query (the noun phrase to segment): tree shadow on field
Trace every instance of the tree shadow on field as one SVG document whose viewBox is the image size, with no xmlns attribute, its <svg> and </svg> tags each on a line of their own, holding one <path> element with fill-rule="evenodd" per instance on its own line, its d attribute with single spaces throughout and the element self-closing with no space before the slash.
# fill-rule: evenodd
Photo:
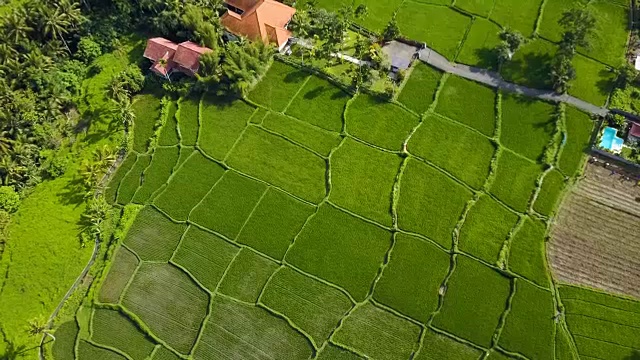
<svg viewBox="0 0 640 360">
<path fill-rule="evenodd" d="M 596 86 L 600 94 L 604 96 L 608 96 L 613 89 L 615 84 L 614 83 L 615 76 L 613 76 L 613 71 L 609 69 L 601 69 L 598 74 L 599 79 L 596 84 Z M 598 105 L 603 105 L 601 104 L 595 104 Z"/>
<path fill-rule="evenodd" d="M 551 63 L 553 58 L 551 54 L 530 53 L 524 55 L 522 59 L 514 59 L 505 63 L 502 69 L 501 73 L 505 80 L 529 87 L 548 90 L 550 89 L 549 76 L 551 68 Z"/>
<path fill-rule="evenodd" d="M 498 70 L 498 59 L 495 50 L 490 48 L 481 48 L 475 50 L 475 54 L 479 60 L 476 64 L 468 64 L 471 65 L 495 71 Z"/>
<path fill-rule="evenodd" d="M 84 203 L 85 199 L 85 191 L 84 182 L 81 176 L 75 175 L 65 186 L 61 191 L 56 194 L 56 195 L 60 202 L 64 205 L 72 205 L 79 206 Z"/>
<path fill-rule="evenodd" d="M 311 100 L 316 98 L 320 96 L 324 93 L 330 90 L 328 87 L 320 85 L 309 91 L 304 94 L 304 99 Z"/>
<path fill-rule="evenodd" d="M 7 342 L 6 347 L 2 353 L 0 353 L 0 360 L 15 360 L 21 358 L 27 351 L 32 349 L 27 349 L 25 345 L 16 346 L 13 342 Z"/>
<path fill-rule="evenodd" d="M 640 360 L 640 351 L 636 350 L 633 350 L 631 354 L 628 356 L 623 359 L 625 360 Z"/>
<path fill-rule="evenodd" d="M 286 83 L 295 83 L 303 81 L 309 74 L 304 71 L 300 70 L 290 72 L 286 74 L 283 81 Z"/>
</svg>

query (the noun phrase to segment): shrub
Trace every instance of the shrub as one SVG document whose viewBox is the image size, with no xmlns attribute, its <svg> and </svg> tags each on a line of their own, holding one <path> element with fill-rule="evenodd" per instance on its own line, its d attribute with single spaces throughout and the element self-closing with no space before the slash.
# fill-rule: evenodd
<svg viewBox="0 0 640 360">
<path fill-rule="evenodd" d="M 85 63 L 89 63 L 102 54 L 102 50 L 100 45 L 94 41 L 92 37 L 83 37 L 78 43 L 77 47 L 78 47 L 76 54 L 77 58 Z"/>
<path fill-rule="evenodd" d="M 47 175 L 51 178 L 56 178 L 64 174 L 68 166 L 69 160 L 67 156 L 55 156 L 50 160 L 49 164 L 45 170 Z"/>
<path fill-rule="evenodd" d="M 19 208 L 20 202 L 20 197 L 11 186 L 0 186 L 0 209 L 1 209 L 9 213 L 13 213 Z"/>
</svg>

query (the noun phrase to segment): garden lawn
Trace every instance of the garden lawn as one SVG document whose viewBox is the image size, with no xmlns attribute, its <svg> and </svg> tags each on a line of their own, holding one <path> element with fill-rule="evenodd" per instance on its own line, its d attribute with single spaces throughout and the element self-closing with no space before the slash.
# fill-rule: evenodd
<svg viewBox="0 0 640 360">
<path fill-rule="evenodd" d="M 158 141 L 158 145 L 165 146 L 170 146 L 177 145 L 180 141 L 178 134 L 178 124 L 176 115 L 178 108 L 177 102 L 173 100 L 169 102 L 167 114 L 167 118 L 160 133 Z"/>
<path fill-rule="evenodd" d="M 183 267 L 206 288 L 213 292 L 216 288 L 224 273 L 227 268 L 239 251 L 238 247 L 229 243 L 213 234 L 197 228 L 191 225 L 183 238 L 178 249 L 172 257 L 172 261 Z"/>
<path fill-rule="evenodd" d="M 442 168 L 470 186 L 476 189 L 482 188 L 489 173 L 491 161 L 496 149 L 491 140 L 463 126 L 450 121 L 434 114 L 431 114 L 425 118 L 421 125 L 412 137 L 408 145 L 408 149 L 412 154 L 429 161 Z"/>
<path fill-rule="evenodd" d="M 280 112 L 284 111 L 303 84 L 305 80 L 309 77 L 309 74 L 301 70 L 275 60 L 266 74 L 249 95 L 249 99 L 257 103 L 265 106 L 275 111 Z"/>
<path fill-rule="evenodd" d="M 620 6 L 609 1 L 600 1 L 591 1 L 587 7 L 595 15 L 596 23 L 595 28 L 589 40 L 590 48 L 588 49 L 580 48 L 579 52 L 614 67 L 618 67 L 624 61 L 629 33 L 628 27 L 629 11 L 629 6 L 628 2 L 625 6 Z"/>
<path fill-rule="evenodd" d="M 406 0 L 403 4 L 398 13 L 397 20 L 402 35 L 410 39 L 426 43 L 430 47 L 450 60 L 454 59 L 463 40 L 466 32 L 471 22 L 471 18 L 456 11 L 448 7 L 418 3 L 411 0 Z"/>
<path fill-rule="evenodd" d="M 505 80 L 518 84 L 534 88 L 543 89 L 550 89 L 549 77 L 551 62 L 557 50 L 557 45 L 546 40 L 540 38 L 530 41 L 517 51 L 511 60 L 505 63 L 501 68 L 501 74 Z"/>
<path fill-rule="evenodd" d="M 358 138 L 375 145 L 383 148 L 397 151 L 401 150 L 402 145 L 412 130 L 419 122 L 419 118 L 401 107 L 394 104 L 367 94 L 361 93 L 349 105 L 346 115 L 346 127 L 348 133 Z"/>
<path fill-rule="evenodd" d="M 418 238 L 397 232 L 394 247 L 391 254 L 390 260 L 375 288 L 374 299 L 396 310 L 421 322 L 426 323 L 432 312 L 436 310 L 439 298 L 438 291 L 449 270 L 451 258 L 448 254 L 428 242 Z"/>
<path fill-rule="evenodd" d="M 358 301 L 362 301 L 367 295 L 391 244 L 391 233 L 335 208 L 325 204 L 303 229 L 285 258 L 287 262 L 303 270 L 342 287 L 346 290 Z"/>
<path fill-rule="evenodd" d="M 134 222 L 131 226 L 123 243 L 132 250 L 139 256 L 141 260 L 152 261 L 169 261 L 183 234 L 186 229 L 186 225 L 173 222 L 155 208 L 148 206 L 141 210 L 138 214 Z"/>
<path fill-rule="evenodd" d="M 451 338 L 437 333 L 432 330 L 428 330 L 425 334 L 421 350 L 414 358 L 416 360 L 475 360 L 479 359 L 483 352 L 455 340 Z"/>
<path fill-rule="evenodd" d="M 502 150 L 499 156 L 496 175 L 494 180 L 490 188 L 490 192 L 506 204 L 511 207 L 520 212 L 525 212 L 536 185 L 537 178 L 542 171 L 542 166 L 529 161 L 514 154 L 508 151 Z"/>
<path fill-rule="evenodd" d="M 138 266 L 139 261 L 135 255 L 125 247 L 119 247 L 112 261 L 110 269 L 104 281 L 101 285 L 98 297 L 98 301 L 106 303 L 118 303 L 122 293 L 125 289 L 126 285 Z"/>
<path fill-rule="evenodd" d="M 292 197 L 274 188 L 269 188 L 238 236 L 236 241 L 249 246 L 267 255 L 279 260 L 283 258 L 287 250 L 295 237 L 299 233 L 309 216 L 314 212 L 315 208 Z"/>
<path fill-rule="evenodd" d="M 541 188 L 533 205 L 533 209 L 540 214 L 548 216 L 555 211 L 560 195 L 565 187 L 565 179 L 563 174 L 554 168 L 544 176 Z"/>
<path fill-rule="evenodd" d="M 193 210 L 189 216 L 189 220 L 199 225 L 223 235 L 230 239 L 234 239 L 245 223 L 267 189 L 265 184 L 251 179 L 232 171 L 227 171 L 224 175 L 204 198 Z"/>
<path fill-rule="evenodd" d="M 153 263 L 143 263 L 134 277 L 121 303 L 129 310 L 135 313 L 150 329 L 153 333 L 165 341 L 176 350 L 183 354 L 188 354 L 193 346 L 208 309 L 209 296 L 193 282 L 191 278 L 181 270 L 169 264 Z"/>
<path fill-rule="evenodd" d="M 328 156 L 332 149 L 340 143 L 341 137 L 339 133 L 329 131 L 309 124 L 300 120 L 278 113 L 268 113 L 262 122 L 262 126 L 267 129 L 275 132 L 285 137 L 290 140 L 301 144 L 307 147 L 323 156 Z"/>
<path fill-rule="evenodd" d="M 290 326 L 285 319 L 274 316 L 266 310 L 258 307 L 237 302 L 217 295 L 213 300 L 212 311 L 193 354 L 195 358 L 205 360 L 216 360 L 222 358 L 234 359 L 255 358 L 260 354 L 260 358 L 271 359 L 280 358 L 283 354 L 292 359 L 308 359 L 314 354 L 311 345 L 305 337 Z"/>
<path fill-rule="evenodd" d="M 509 210 L 489 196 L 482 195 L 471 208 L 460 231 L 459 240 L 459 248 L 464 251 L 481 259 L 493 264 L 497 262 L 502 248 L 509 234 L 518 220 L 518 216 Z"/>
<path fill-rule="evenodd" d="M 136 203 L 143 204 L 147 202 L 155 192 L 165 184 L 171 175 L 180 155 L 179 153 L 180 149 L 177 147 L 171 147 L 167 148 L 156 148 L 152 157 L 150 165 L 143 173 L 142 184 L 133 197 L 132 201 Z"/>
<path fill-rule="evenodd" d="M 392 226 L 391 211 L 391 203 L 393 187 L 399 170 L 402 158 L 394 154 L 384 152 L 347 138 L 345 143 L 331 156 L 331 191 L 329 200 L 338 205 L 387 226 Z"/>
<path fill-rule="evenodd" d="M 456 62 L 473 66 L 495 70 L 498 64 L 498 59 L 495 53 L 496 47 L 500 44 L 501 40 L 499 36 L 501 29 L 498 25 L 491 21 L 481 18 L 475 18 L 467 35 L 460 52 L 456 58 Z M 457 1 L 456 6 L 461 2 Z"/>
<path fill-rule="evenodd" d="M 555 120 L 553 115 L 555 110 L 554 106 L 548 103 L 521 96 L 504 94 L 502 100 L 502 110 L 501 133 L 500 138 L 501 144 L 518 153 L 535 161 L 540 159 L 551 139 L 555 129 Z"/>
<path fill-rule="evenodd" d="M 134 195 L 140 186 L 143 178 L 143 174 L 151 162 L 151 156 L 146 154 L 138 156 L 138 157 L 136 162 L 129 172 L 125 175 L 120 184 L 117 196 L 117 202 L 122 205 L 126 205 L 132 200 Z"/>
<path fill-rule="evenodd" d="M 400 228 L 427 236 L 448 249 L 452 247 L 452 232 L 460 217 L 466 204 L 472 197 L 471 192 L 439 171 L 416 160 L 410 160 L 401 179 L 398 207 L 398 224 Z"/>
<path fill-rule="evenodd" d="M 335 288 L 295 271 L 288 267 L 282 267 L 269 281 L 260 298 L 260 302 L 279 313 L 283 314 L 312 338 L 316 346 L 320 346 L 330 335 L 353 305 L 345 293 Z"/>
<path fill-rule="evenodd" d="M 193 95 L 179 100 L 179 109 L 177 114 L 181 141 L 182 145 L 192 146 L 196 144 L 198 136 L 199 126 L 199 110 L 200 98 Z"/>
<path fill-rule="evenodd" d="M 349 95 L 342 90 L 326 80 L 315 76 L 311 76 L 286 111 L 290 115 L 304 121 L 327 130 L 338 132 L 342 131 L 343 123 L 343 114 Z"/>
<path fill-rule="evenodd" d="M 397 99 L 400 102 L 416 113 L 421 114 L 425 112 L 435 100 L 435 94 L 441 80 L 443 73 L 436 69 L 417 60 Z"/>
<path fill-rule="evenodd" d="M 491 14 L 491 18 L 503 26 L 516 30 L 523 34 L 525 37 L 529 37 L 533 34 L 537 19 L 540 12 L 544 0 L 529 0 L 525 2 L 518 0 L 495 0 L 495 4 Z"/>
<path fill-rule="evenodd" d="M 207 95 L 202 99 L 202 116 L 198 144 L 205 153 L 214 158 L 219 160 L 223 160 L 242 133 L 246 126 L 255 109 L 243 101 Z"/>
<path fill-rule="evenodd" d="M 506 307 L 511 290 L 510 280 L 492 269 L 480 263 L 465 256 L 458 255 L 456 267 L 451 278 L 449 279 L 443 305 L 439 313 L 431 324 L 450 333 L 484 347 L 490 347 L 492 337 L 499 323 L 500 318 Z"/>
<path fill-rule="evenodd" d="M 134 137 L 133 144 L 133 150 L 142 153 L 146 152 L 148 148 L 149 142 L 153 135 L 156 122 L 159 120 L 162 108 L 160 95 L 152 93 L 145 93 L 135 97 L 132 106 L 135 116 L 133 133 Z"/>
<path fill-rule="evenodd" d="M 523 224 L 513 237 L 510 244 L 510 251 L 508 263 L 510 270 L 544 287 L 549 287 L 548 268 L 546 262 L 544 245 L 546 229 L 545 224 L 539 221 L 527 218 Z"/>
<path fill-rule="evenodd" d="M 562 35 L 564 31 L 563 27 L 559 24 L 559 20 L 562 18 L 563 13 L 574 8 L 583 8 L 589 0 L 546 0 L 545 3 L 538 33 L 543 37 L 554 42 L 560 42 L 562 39 Z"/>
<path fill-rule="evenodd" d="M 522 280 L 517 280 L 515 286 L 515 293 L 509 313 L 499 339 L 499 344 L 503 349 L 523 355 L 530 359 L 554 359 L 554 333 L 556 325 L 552 314 L 556 311 L 553 299 L 553 294 L 549 291 L 538 288 Z"/>
<path fill-rule="evenodd" d="M 93 312 L 91 339 L 99 344 L 115 348 L 122 351 L 133 359 L 138 360 L 144 360 L 150 355 L 155 346 L 152 340 L 142 333 L 133 322 L 117 310 L 103 309 L 97 309 Z"/>
<path fill-rule="evenodd" d="M 421 329 L 416 325 L 389 312 L 383 310 L 367 302 L 356 309 L 343 321 L 341 326 L 332 338 L 337 344 L 342 344 L 374 359 L 408 359 L 417 347 Z"/>
<path fill-rule="evenodd" d="M 252 303 L 256 303 L 261 292 L 271 275 L 275 272 L 279 265 L 275 262 L 249 249 L 240 249 L 239 254 L 235 257 L 218 288 L 218 292 L 235 298 L 241 301 Z"/>
<path fill-rule="evenodd" d="M 496 94 L 494 90 L 472 81 L 455 76 L 450 76 L 447 80 L 439 96 L 438 105 L 435 112 L 467 125 L 490 137 L 494 135 L 496 120 L 495 108 Z"/>
<path fill-rule="evenodd" d="M 615 72 L 609 67 L 579 54 L 574 57 L 573 62 L 576 72 L 576 79 L 571 82 L 571 86 L 569 90 L 570 94 L 598 106 L 604 106 L 607 98 L 613 89 L 615 84 L 616 76 Z"/>
<path fill-rule="evenodd" d="M 198 150 L 189 157 L 173 175 L 162 193 L 154 200 L 154 204 L 166 212 L 175 220 L 186 220 L 192 209 L 196 206 L 215 183 L 224 173 L 224 169 L 217 164 L 207 159 Z"/>
<path fill-rule="evenodd" d="M 324 159 L 301 147 L 295 145 L 279 137 L 250 126 L 229 156 L 227 163 L 233 168 L 266 181 L 308 201 L 319 203 L 325 196 L 325 180 L 326 164 Z"/>
<path fill-rule="evenodd" d="M 559 169 L 567 176 L 573 177 L 583 164 L 583 160 L 588 148 L 594 124 L 589 115 L 573 107 L 567 106 L 565 112 L 565 116 L 566 142 L 562 148 L 558 163 Z"/>
</svg>

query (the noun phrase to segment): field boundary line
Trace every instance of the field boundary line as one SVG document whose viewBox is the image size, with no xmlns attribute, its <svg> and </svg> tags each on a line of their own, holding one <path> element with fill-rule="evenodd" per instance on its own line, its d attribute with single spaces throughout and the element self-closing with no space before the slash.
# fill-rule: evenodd
<svg viewBox="0 0 640 360">
<path fill-rule="evenodd" d="M 478 193 L 476 192 L 482 191 L 473 188 L 469 185 L 464 182 L 447 170 L 430 161 L 412 153 L 407 150 L 408 157 L 409 157 L 430 167 L 444 175 L 460 185 L 473 194 Z"/>
<path fill-rule="evenodd" d="M 469 18 L 469 20 L 462 38 L 459 42 L 457 46 L 456 50 L 452 58 L 455 62 L 462 51 L 472 27 L 475 22 L 475 15 L 453 6 L 449 5 L 448 7 L 453 10 Z"/>
<path fill-rule="evenodd" d="M 396 232 L 392 232 L 390 235 L 390 243 L 388 248 L 385 254 L 379 267 L 378 267 L 376 275 L 373 280 L 371 284 L 367 295 L 364 301 L 372 301 L 376 286 L 382 277 L 384 272 L 390 261 L 392 252 L 395 246 L 396 240 Z"/>
<path fill-rule="evenodd" d="M 158 195 L 164 191 L 164 190 L 168 185 L 169 179 L 171 179 L 174 173 L 176 173 L 181 164 L 179 166 L 180 157 L 184 148 L 179 145 L 175 145 L 178 149 L 178 156 L 169 176 L 165 182 L 157 188 L 154 192 L 150 194 L 149 198 L 146 200 L 144 205 L 152 204 Z M 189 158 L 187 157 L 183 163 Z"/>
<path fill-rule="evenodd" d="M 182 136 L 180 122 L 180 116 L 181 104 L 183 100 L 184 96 L 183 98 L 182 96 L 177 99 L 176 103 L 177 109 L 175 114 L 176 124 L 176 129 L 178 137 L 178 144 L 182 145 Z"/>
<path fill-rule="evenodd" d="M 149 148 L 148 153 L 143 154 L 149 156 L 150 158 L 148 165 L 144 168 L 140 175 L 138 183 L 138 186 L 134 192 L 129 203 L 134 203 L 134 200 L 136 195 L 140 190 L 144 184 L 147 172 L 151 167 L 154 158 L 156 154 L 155 147 L 154 149 L 150 149 Z"/>
<path fill-rule="evenodd" d="M 312 73 L 307 73 L 308 75 L 299 88 L 289 101 L 282 111 L 282 113 L 285 113 L 302 90 L 306 85 L 310 79 L 313 75 Z M 308 71 L 303 71 L 306 72 Z"/>
<path fill-rule="evenodd" d="M 447 121 L 451 122 L 456 125 L 458 125 L 475 133 L 489 140 L 495 141 L 499 140 L 495 139 L 495 135 L 493 136 L 489 136 L 483 133 L 479 130 L 467 124 L 461 122 L 445 115 L 441 114 L 434 109 L 433 111 L 429 111 L 424 115 L 433 115 Z"/>
<path fill-rule="evenodd" d="M 138 263 L 127 281 L 118 298 L 117 304 L 121 304 L 124 297 L 140 268 L 141 267 L 143 262 L 142 260 L 137 253 L 124 244 L 124 238 L 120 245 L 120 247 L 122 247 L 129 251 L 135 256 L 138 261 Z M 98 296 L 99 298 L 99 294 L 98 292 Z M 95 301 L 98 302 L 100 301 Z"/>
<path fill-rule="evenodd" d="M 538 10 L 538 13 L 536 18 L 536 22 L 534 23 L 534 27 L 533 31 L 532 36 L 528 36 L 527 38 L 534 38 L 538 36 L 544 14 L 548 0 L 542 0 L 542 1 Z"/>
<path fill-rule="evenodd" d="M 327 343 L 331 343 L 336 344 L 341 347 L 365 359 L 369 358 L 357 350 L 345 344 L 340 343 L 334 339 L 336 333 L 342 328 L 345 321 L 359 308 L 363 306 L 366 302 L 366 300 L 360 303 L 356 303 L 348 310 L 346 315 L 341 318 L 330 334 L 328 339 L 324 342 L 321 348 L 322 350 L 326 345 Z"/>
<path fill-rule="evenodd" d="M 565 298 L 567 297 L 563 298 L 564 301 L 579 302 L 585 303 L 587 304 L 594 305 L 606 308 L 608 310 L 612 310 L 630 313 L 635 314 L 640 314 L 640 312 L 631 311 L 631 310 L 622 309 L 607 305 L 587 300 L 576 298 Z M 608 293 L 605 295 L 609 295 Z M 581 289 L 583 289 L 582 286 Z"/>
<path fill-rule="evenodd" d="M 250 126 L 249 119 L 248 119 L 246 124 L 242 131 L 238 136 L 238 137 L 233 144 L 229 149 L 223 158 L 221 162 L 223 164 L 228 167 L 226 163 L 227 160 L 231 155 L 236 146 L 242 139 L 246 131 L 249 127 Z M 203 154 L 204 153 L 206 151 L 202 150 Z M 197 149 L 200 149 L 199 145 Z"/>
<path fill-rule="evenodd" d="M 357 142 L 383 152 L 390 153 L 397 155 L 402 155 L 403 152 L 400 150 L 393 150 L 385 148 L 369 142 L 358 137 L 347 132 L 345 136 Z"/>
<path fill-rule="evenodd" d="M 371 296 L 367 301 L 372 305 L 382 310 L 390 313 L 421 328 L 422 330 L 425 326 L 424 323 L 409 316 L 404 314 L 401 312 L 381 302 L 376 300 L 374 296 Z"/>
<path fill-rule="evenodd" d="M 172 254 L 167 262 L 172 262 L 173 260 L 180 248 L 184 239 L 192 226 L 191 224 L 185 224 L 187 225 L 180 238 Z"/>
<path fill-rule="evenodd" d="M 179 166 L 176 162 L 176 164 L 172 173 L 166 181 L 163 187 L 159 188 L 158 191 L 159 191 L 156 195 L 154 199 L 152 199 L 150 204 L 154 205 L 155 200 L 164 194 L 168 186 L 174 177 L 194 155 L 196 151 L 195 148 L 184 161 Z M 160 209 L 156 206 L 156 208 Z"/>
<path fill-rule="evenodd" d="M 225 177 L 228 171 L 227 169 L 223 174 L 223 175 L 218 178 L 213 184 L 207 192 L 193 207 L 189 212 L 185 221 L 189 221 L 195 209 L 203 203 L 204 199 L 206 199 L 213 190 Z M 191 222 L 195 223 L 194 221 Z"/>
<path fill-rule="evenodd" d="M 505 309 L 502 313 L 499 319 L 498 325 L 497 325 L 491 340 L 491 349 L 494 349 L 498 347 L 501 334 L 506 324 L 507 319 L 512 307 L 513 300 L 515 296 L 517 289 L 517 278 L 513 278 L 510 282 L 510 293 L 505 303 Z"/>
<path fill-rule="evenodd" d="M 491 349 L 483 347 L 472 342 L 468 340 L 457 336 L 444 330 L 439 328 L 432 325 L 428 325 L 428 328 L 434 332 L 438 334 L 449 338 L 453 340 L 469 346 L 475 349 L 479 350 L 483 352 L 487 352 Z"/>
<path fill-rule="evenodd" d="M 370 224 L 378 227 L 389 232 L 393 232 L 394 230 L 392 227 L 386 226 L 374 220 L 365 217 L 345 208 L 341 206 L 336 204 L 329 200 L 327 200 L 324 202 L 337 210 L 339 210 L 353 217 L 355 217 Z"/>
<path fill-rule="evenodd" d="M 513 239 L 520 229 L 524 224 L 528 216 L 523 214 L 524 215 L 519 215 L 518 219 L 512 227 L 506 237 L 501 248 L 499 255 L 498 262 L 498 266 L 503 269 L 509 269 L 509 261 L 511 245 Z"/>
<path fill-rule="evenodd" d="M 128 360 L 134 360 L 133 358 L 123 351 L 119 349 L 106 345 L 99 343 L 92 339 L 83 339 L 80 341 L 85 341 L 93 346 L 106 350 L 110 351 L 123 357 Z"/>
<path fill-rule="evenodd" d="M 263 309 L 268 312 L 275 317 L 286 321 L 289 326 L 295 331 L 304 337 L 311 346 L 312 352 L 312 357 L 316 356 L 319 350 L 319 348 L 315 342 L 312 336 L 309 334 L 286 315 L 269 307 L 265 304 L 259 301 L 253 306 Z"/>
<path fill-rule="evenodd" d="M 255 124 L 249 124 L 248 127 L 254 127 L 262 130 L 274 136 L 279 137 L 288 142 L 294 145 L 302 148 L 325 160 L 327 156 L 322 154 L 308 146 L 290 138 L 283 134 L 274 130 L 268 128 L 263 125 Z"/>
<path fill-rule="evenodd" d="M 457 266 L 457 253 L 450 253 L 450 262 L 448 272 L 443 279 L 439 288 L 438 295 L 438 303 L 434 311 L 432 311 L 426 323 L 426 327 L 432 327 L 432 323 L 443 307 L 448 287 L 448 283 L 451 278 L 452 277 Z"/>
<path fill-rule="evenodd" d="M 270 190 L 272 188 L 269 186 L 267 186 L 262 194 L 256 203 L 246 219 L 238 231 L 234 239 L 234 243 L 238 238 L 239 237 L 243 230 L 250 220 L 259 206 L 263 199 Z"/>
<path fill-rule="evenodd" d="M 406 168 L 408 161 L 408 157 L 404 157 L 401 162 L 399 166 L 398 171 L 394 180 L 394 183 L 392 187 L 391 198 L 391 206 L 392 226 L 393 230 L 397 232 L 399 228 L 398 223 L 398 216 L 397 209 L 400 196 L 402 177 Z"/>
<path fill-rule="evenodd" d="M 136 158 L 135 162 L 131 166 L 120 180 L 118 184 L 117 185 L 117 190 L 116 188 L 114 203 L 118 203 L 118 200 L 122 183 L 123 180 L 130 174 L 132 170 L 136 165 L 142 155 L 134 150 L 131 150 L 127 156 L 132 155 L 130 154 L 135 154 Z"/>
<path fill-rule="evenodd" d="M 346 141 L 347 137 L 345 135 L 340 141 L 337 146 L 336 146 L 330 151 L 325 163 L 325 197 L 322 202 L 324 203 L 329 200 L 333 186 L 332 181 L 332 165 L 331 161 L 333 156 L 343 145 Z"/>
<path fill-rule="evenodd" d="M 343 121 L 343 125 L 341 130 L 342 134 L 347 135 L 348 135 L 347 125 L 348 119 L 348 112 L 349 108 L 359 95 L 360 94 L 358 91 L 350 97 L 347 101 L 344 108 L 343 113 L 342 119 Z"/>
</svg>

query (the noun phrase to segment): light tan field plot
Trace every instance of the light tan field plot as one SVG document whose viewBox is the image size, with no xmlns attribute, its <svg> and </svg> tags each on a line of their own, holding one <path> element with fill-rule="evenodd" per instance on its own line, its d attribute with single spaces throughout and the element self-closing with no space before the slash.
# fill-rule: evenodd
<svg viewBox="0 0 640 360">
<path fill-rule="evenodd" d="M 584 176 L 564 201 L 551 234 L 551 242 L 549 248 L 549 258 L 557 279 L 564 282 L 593 287 L 608 291 L 640 297 L 640 188 L 634 181 L 625 181 L 619 174 L 612 174 L 610 170 L 594 165 L 588 165 Z"/>
</svg>

